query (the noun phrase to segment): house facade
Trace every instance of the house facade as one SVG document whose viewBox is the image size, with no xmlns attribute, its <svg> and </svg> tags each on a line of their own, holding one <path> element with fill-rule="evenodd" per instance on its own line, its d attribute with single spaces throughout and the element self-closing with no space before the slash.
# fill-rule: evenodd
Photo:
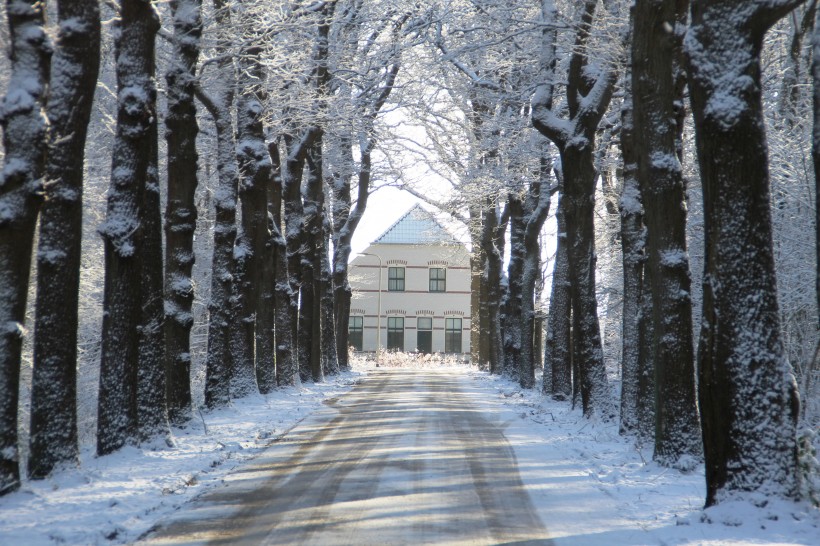
<svg viewBox="0 0 820 546">
<path fill-rule="evenodd" d="M 427 353 L 470 354 L 470 278 L 469 253 L 465 245 L 456 239 L 427 211 L 417 204 L 405 214 L 350 263 L 350 283 L 353 290 L 349 331 L 349 342 L 356 350 L 374 352 L 378 344 L 383 349 Z"/>
</svg>

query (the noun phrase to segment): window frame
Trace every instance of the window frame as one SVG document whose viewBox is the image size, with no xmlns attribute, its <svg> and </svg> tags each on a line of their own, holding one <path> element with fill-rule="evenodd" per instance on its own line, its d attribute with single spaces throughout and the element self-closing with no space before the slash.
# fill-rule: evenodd
<svg viewBox="0 0 820 546">
<path fill-rule="evenodd" d="M 444 352 L 448 354 L 460 354 L 463 350 L 463 319 L 460 317 L 445 317 L 445 345 Z M 457 320 L 458 328 L 454 327 Z M 457 348 L 457 350 L 452 349 Z"/>
<path fill-rule="evenodd" d="M 362 351 L 363 347 L 364 317 L 361 315 L 350 315 L 348 327 L 348 345 L 353 346 L 355 350 Z M 353 342 L 358 339 L 358 344 Z M 354 324 L 358 322 L 358 325 Z"/>
<path fill-rule="evenodd" d="M 388 266 L 388 277 L 387 290 L 390 292 L 404 292 L 406 284 L 406 268 L 402 266 Z M 400 276 L 397 274 L 401 272 Z"/>
<path fill-rule="evenodd" d="M 402 316 L 393 316 L 391 317 L 387 317 L 387 339 L 386 350 L 395 350 L 404 351 L 405 318 Z M 400 328 L 394 325 L 400 322 Z M 396 343 L 397 337 L 400 341 L 400 343 Z M 391 320 L 392 322 L 393 326 L 391 326 Z"/>
<path fill-rule="evenodd" d="M 442 293 L 446 292 L 447 269 L 443 267 L 430 267 L 428 275 L 429 282 L 428 289 L 430 293 Z M 434 277 L 434 272 L 441 272 L 441 276 Z"/>
<path fill-rule="evenodd" d="M 416 348 L 418 352 L 425 354 L 430 354 L 433 352 L 432 345 L 433 323 L 433 317 L 417 317 L 417 337 Z M 429 321 L 429 326 L 422 326 L 422 321 Z M 423 350 L 422 345 L 429 345 L 429 350 Z M 422 344 L 422 338 L 424 337 L 428 338 L 426 342 Z"/>
</svg>

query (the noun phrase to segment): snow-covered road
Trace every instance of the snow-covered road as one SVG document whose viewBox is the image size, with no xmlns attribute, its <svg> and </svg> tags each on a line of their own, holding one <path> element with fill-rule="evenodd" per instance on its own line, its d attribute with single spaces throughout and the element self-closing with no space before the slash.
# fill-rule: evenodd
<svg viewBox="0 0 820 546">
<path fill-rule="evenodd" d="M 508 412 L 493 412 L 476 402 L 477 391 L 486 391 L 486 386 L 467 379 L 464 374 L 447 370 L 381 368 L 345 396 L 332 401 L 247 466 L 227 478 L 226 485 L 203 496 L 165 522 L 146 542 L 153 544 L 376 544 L 552 544 L 520 476 L 515 453 L 504 436 L 505 420 L 515 416 Z"/>
</svg>

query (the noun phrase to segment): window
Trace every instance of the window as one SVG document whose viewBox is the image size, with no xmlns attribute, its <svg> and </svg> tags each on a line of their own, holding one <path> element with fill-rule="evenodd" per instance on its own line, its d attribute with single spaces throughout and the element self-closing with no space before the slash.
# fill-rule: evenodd
<svg viewBox="0 0 820 546">
<path fill-rule="evenodd" d="M 427 354 L 432 353 L 432 317 L 418 317 L 417 322 L 417 342 L 416 346 L 418 351 Z"/>
<path fill-rule="evenodd" d="M 446 268 L 429 268 L 429 292 L 446 292 Z"/>
<path fill-rule="evenodd" d="M 404 317 L 388 317 L 387 334 L 387 350 L 393 350 L 404 351 Z"/>
<path fill-rule="evenodd" d="M 388 291 L 405 291 L 405 267 L 388 267 Z"/>
<path fill-rule="evenodd" d="M 349 321 L 349 337 L 348 341 L 349 345 L 353 346 L 356 351 L 363 351 L 363 316 L 350 316 Z"/>
<path fill-rule="evenodd" d="M 445 353 L 462 353 L 462 318 L 445 318 Z"/>
</svg>

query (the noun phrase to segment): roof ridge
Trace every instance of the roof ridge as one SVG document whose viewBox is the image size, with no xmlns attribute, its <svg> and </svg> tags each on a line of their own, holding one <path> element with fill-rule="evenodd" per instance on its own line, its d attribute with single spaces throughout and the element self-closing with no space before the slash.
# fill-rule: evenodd
<svg viewBox="0 0 820 546">
<path fill-rule="evenodd" d="M 426 210 L 418 203 L 416 203 L 370 244 L 431 244 L 438 243 L 443 244 L 460 243 L 435 217 L 431 212 Z M 418 229 L 414 230 L 414 235 L 421 236 L 415 243 L 412 241 L 401 241 L 402 234 L 392 234 L 398 241 L 384 241 L 390 238 L 391 234 L 397 227 L 408 219 L 413 220 L 420 220 L 428 222 L 434 229 L 428 231 L 426 241 L 424 238 L 424 232 Z M 414 219 L 410 216 L 417 211 L 419 212 L 422 219 L 418 218 Z M 434 237 L 440 240 L 433 241 Z"/>
</svg>

